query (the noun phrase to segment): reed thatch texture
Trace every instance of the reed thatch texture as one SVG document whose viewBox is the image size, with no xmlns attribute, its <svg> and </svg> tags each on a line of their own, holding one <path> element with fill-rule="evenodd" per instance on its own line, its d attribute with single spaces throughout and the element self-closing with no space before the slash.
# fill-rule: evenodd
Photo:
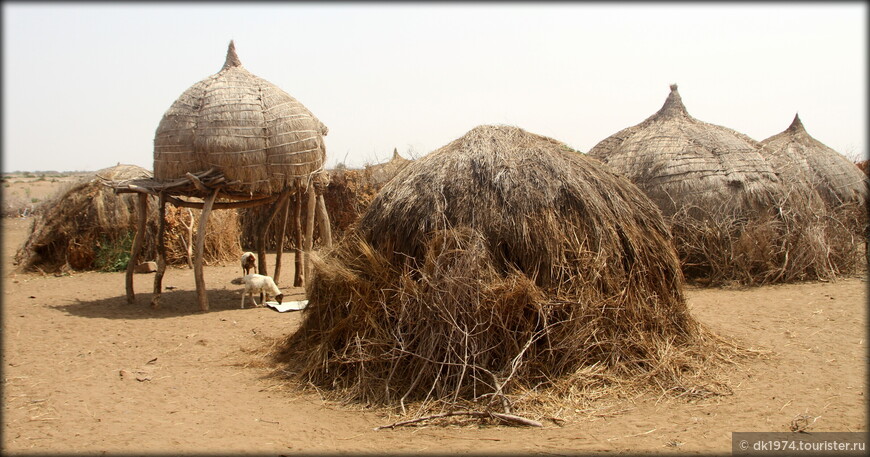
<svg viewBox="0 0 870 457">
<path fill-rule="evenodd" d="M 219 72 L 193 85 L 180 96 L 165 113 L 157 129 L 154 142 L 154 177 L 158 180 L 170 180 L 183 177 L 188 172 L 193 173 L 215 168 L 232 184 L 221 190 L 225 195 L 234 193 L 261 196 L 278 193 L 295 177 L 305 176 L 321 169 L 325 159 L 323 136 L 327 134 L 327 127 L 297 100 L 273 84 L 251 73 L 242 66 L 231 40 L 224 66 Z"/>
<path fill-rule="evenodd" d="M 283 343 L 277 356 L 286 372 L 351 401 L 401 406 L 413 401 L 448 409 L 462 403 L 506 406 L 510 395 L 555 386 L 574 393 L 621 378 L 668 384 L 694 368 L 710 351 L 704 331 L 689 313 L 683 295 L 683 280 L 666 225 L 654 204 L 633 183 L 555 140 L 509 126 L 481 126 L 402 169 L 381 191 L 358 222 L 336 247 L 314 262 L 315 275 L 307 290 L 309 301 L 300 328 Z M 532 395 L 512 407 L 528 406 Z"/>
<path fill-rule="evenodd" d="M 788 182 L 805 181 L 814 188 L 830 207 L 835 208 L 845 204 L 856 204 L 862 207 L 866 206 L 868 198 L 868 179 L 855 164 L 841 154 L 822 143 L 808 134 L 797 113 L 790 126 L 784 131 L 761 141 L 761 153 L 770 163 L 782 179 Z"/>
<path fill-rule="evenodd" d="M 101 268 L 100 260 L 108 255 L 128 256 L 133 233 L 136 229 L 136 196 L 130 193 L 116 194 L 103 182 L 142 179 L 152 176 L 149 171 L 133 165 L 120 165 L 97 171 L 93 177 L 74 183 L 43 203 L 40 214 L 34 218 L 29 237 L 16 253 L 16 261 L 20 268 L 30 271 L 57 272 L 72 270 L 91 270 Z M 219 262 L 237 259 L 241 252 L 238 242 L 239 230 L 238 217 L 236 211 L 229 211 L 209 222 L 210 232 L 206 239 L 204 259 L 208 262 Z M 186 210 L 174 209 L 167 212 L 167 254 L 169 264 L 185 264 L 191 237 L 186 225 L 196 224 Z M 149 234 L 144 245 L 144 256 L 148 261 L 156 258 L 155 234 L 157 230 L 157 198 L 150 196 L 147 229 Z M 194 219 L 200 210 L 192 210 Z"/>
<path fill-rule="evenodd" d="M 784 183 L 760 153 L 760 144 L 747 136 L 728 128 L 701 121 L 689 116 L 675 85 L 671 85 L 671 93 L 660 110 L 639 124 L 622 130 L 597 144 L 589 152 L 632 180 L 658 205 L 670 223 L 685 274 L 692 279 L 717 284 L 734 281 L 752 284 L 832 277 L 844 270 L 851 270 L 855 262 L 841 257 L 840 233 L 825 233 L 838 228 L 826 227 L 824 206 L 819 196 L 808 186 L 800 182 Z"/>
<path fill-rule="evenodd" d="M 745 207 L 767 207 L 773 199 L 785 194 L 785 190 L 772 168 L 758 152 L 759 143 L 743 134 L 728 128 L 700 121 L 689 115 L 674 83 L 668 97 L 660 110 L 639 124 L 622 130 L 600 142 L 589 151 L 590 155 L 600 159 L 631 179 L 657 203 L 665 216 L 673 215 L 687 206 L 706 208 L 719 205 L 724 200 L 731 200 L 731 205 Z"/>
</svg>

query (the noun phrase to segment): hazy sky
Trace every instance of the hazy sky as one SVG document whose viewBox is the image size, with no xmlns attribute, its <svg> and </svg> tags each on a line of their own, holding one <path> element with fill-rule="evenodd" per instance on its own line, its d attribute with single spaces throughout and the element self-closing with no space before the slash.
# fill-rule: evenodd
<svg viewBox="0 0 870 457">
<path fill-rule="evenodd" d="M 583 153 L 611 134 L 642 121 L 660 108 L 675 82 L 691 115 L 703 121 L 725 126 L 761 140 L 785 130 L 797 111 L 810 135 L 847 156 L 866 156 L 867 46 L 867 7 L 866 3 L 646 3 L 484 3 L 472 5 L 453 3 L 259 3 L 131 3 L 3 3 L 3 171 L 96 170 L 122 162 L 152 169 L 154 132 L 163 114 L 188 87 L 220 70 L 231 38 L 245 68 L 293 95 L 329 127 L 326 144 L 329 167 L 341 162 L 353 167 L 388 160 L 394 147 L 405 156 L 422 156 L 482 124 L 509 124 L 563 141 Z"/>
</svg>

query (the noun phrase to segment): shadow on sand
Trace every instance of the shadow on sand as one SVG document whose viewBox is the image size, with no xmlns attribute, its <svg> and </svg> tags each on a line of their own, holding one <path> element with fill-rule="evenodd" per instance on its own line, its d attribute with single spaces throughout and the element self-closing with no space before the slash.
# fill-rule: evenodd
<svg viewBox="0 0 870 457">
<path fill-rule="evenodd" d="M 201 311 L 198 302 L 196 292 L 192 290 L 164 291 L 161 296 L 161 307 L 153 310 L 150 305 L 152 293 L 136 293 L 134 304 L 128 304 L 125 295 L 90 301 L 83 301 L 79 300 L 74 303 L 52 306 L 53 308 L 70 315 L 91 318 L 118 319 L 144 319 L 169 318 L 206 313 L 224 312 L 234 310 L 255 312 L 264 310 L 260 308 L 255 309 L 249 300 L 245 300 L 245 310 L 240 310 L 241 291 L 220 289 L 208 291 L 209 311 Z M 258 304 L 261 299 L 257 298 Z"/>
</svg>

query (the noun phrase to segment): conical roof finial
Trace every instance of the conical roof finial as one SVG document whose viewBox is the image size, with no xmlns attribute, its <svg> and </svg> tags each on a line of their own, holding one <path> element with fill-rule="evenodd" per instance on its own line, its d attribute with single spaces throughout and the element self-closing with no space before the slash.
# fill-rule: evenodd
<svg viewBox="0 0 870 457">
<path fill-rule="evenodd" d="M 789 127 L 788 128 L 789 131 L 796 132 L 805 132 L 805 129 L 797 113 L 796 114 L 793 121 Z"/>
<path fill-rule="evenodd" d="M 228 47 L 225 63 L 221 70 L 225 70 L 232 67 L 241 67 L 242 65 L 238 56 L 235 50 L 234 42 L 235 41 L 231 40 Z"/>
<path fill-rule="evenodd" d="M 662 108 L 658 111 L 657 115 L 664 116 L 689 115 L 683 104 L 679 93 L 677 90 L 677 84 L 675 83 L 670 85 L 670 89 L 671 91 Z"/>
<path fill-rule="evenodd" d="M 397 148 L 394 147 L 393 155 L 392 159 L 394 160 L 400 157 L 398 152 Z"/>
</svg>

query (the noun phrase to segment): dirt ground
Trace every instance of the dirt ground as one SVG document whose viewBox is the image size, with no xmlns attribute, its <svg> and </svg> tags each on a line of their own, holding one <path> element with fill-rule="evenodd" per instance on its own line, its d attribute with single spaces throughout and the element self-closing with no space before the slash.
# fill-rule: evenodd
<svg viewBox="0 0 870 457">
<path fill-rule="evenodd" d="M 2 453 L 6 454 L 80 453 L 85 454 L 195 453 L 246 454 L 351 453 L 474 453 L 571 454 L 595 452 L 730 453 L 732 431 L 788 431 L 792 421 L 803 415 L 813 421 L 810 431 L 867 431 L 867 277 L 745 289 L 689 289 L 686 294 L 693 313 L 715 331 L 770 354 L 746 362 L 727 376 L 732 395 L 713 397 L 694 402 L 651 394 L 622 402 L 584 418 L 559 425 L 548 421 L 543 428 L 434 424 L 373 431 L 396 420 L 376 411 L 350 409 L 324 401 L 316 394 L 302 394 L 280 387 L 261 362 L 264 345 L 293 331 L 300 321 L 300 312 L 279 313 L 267 308 L 239 308 L 241 287 L 230 283 L 241 274 L 237 265 L 205 267 L 211 310 L 198 311 L 192 269 L 168 269 L 163 284 L 177 289 L 165 292 L 163 309 L 149 309 L 153 274 L 135 275 L 136 305 L 126 305 L 124 273 L 87 272 L 64 276 L 25 274 L 13 270 L 12 257 L 27 235 L 30 219 L 4 218 L 3 223 L 2 371 L 3 375 Z M 285 257 L 283 278 L 292 278 L 292 261 Z M 288 300 L 302 297 L 302 290 L 284 288 Z"/>
</svg>

